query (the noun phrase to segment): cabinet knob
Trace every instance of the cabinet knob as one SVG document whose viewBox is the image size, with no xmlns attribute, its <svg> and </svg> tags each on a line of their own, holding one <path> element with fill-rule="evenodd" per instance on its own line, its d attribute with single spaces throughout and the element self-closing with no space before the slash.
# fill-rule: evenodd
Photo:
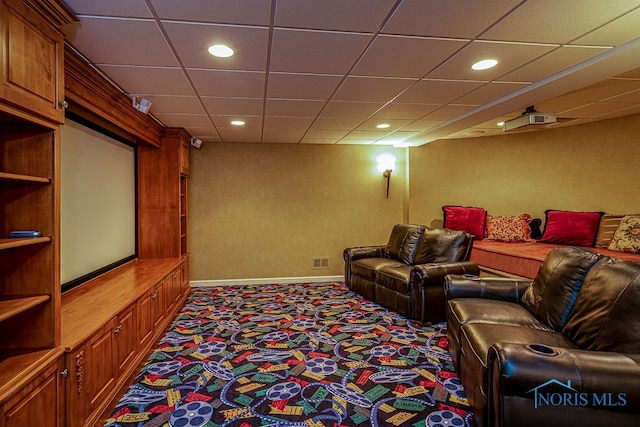
<svg viewBox="0 0 640 427">
<path fill-rule="evenodd" d="M 67 101 L 66 100 L 62 100 L 64 101 L 59 102 L 59 106 L 64 109 L 66 109 L 68 106 L 69 105 Z"/>
<path fill-rule="evenodd" d="M 60 375 L 65 378 L 69 377 L 68 376 L 68 369 L 64 369 L 64 370 L 60 372 Z"/>
<path fill-rule="evenodd" d="M 122 330 L 122 325 L 118 325 L 115 329 L 114 332 L 115 334 L 119 334 Z"/>
<path fill-rule="evenodd" d="M 156 299 L 158 297 L 158 293 L 156 291 L 151 297 L 152 299 Z"/>
</svg>

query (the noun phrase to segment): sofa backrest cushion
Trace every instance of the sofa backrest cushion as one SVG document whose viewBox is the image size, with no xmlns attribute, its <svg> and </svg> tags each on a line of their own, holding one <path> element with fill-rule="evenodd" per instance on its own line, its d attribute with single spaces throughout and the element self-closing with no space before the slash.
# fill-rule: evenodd
<svg viewBox="0 0 640 427">
<path fill-rule="evenodd" d="M 463 231 L 452 230 L 443 228 L 427 229 L 423 234 L 417 250 L 414 262 L 415 264 L 438 263 L 462 261 L 467 261 L 470 253 L 469 247 L 473 242 L 473 236 Z"/>
<path fill-rule="evenodd" d="M 555 330 L 561 330 L 565 323 L 585 278 L 590 269 L 603 256 L 594 252 L 574 247 L 562 247 L 553 249 L 544 260 L 532 284 L 522 296 L 521 303 L 530 311 L 544 321 Z"/>
<path fill-rule="evenodd" d="M 396 224 L 393 228 L 389 238 L 389 240 L 385 249 L 385 255 L 388 257 L 393 258 L 408 264 L 413 264 L 418 245 L 426 226 L 410 224 Z"/>
<path fill-rule="evenodd" d="M 573 308 L 562 331 L 564 335 L 582 348 L 593 351 L 610 351 L 636 354 L 640 354 L 640 263 L 622 261 L 606 257 L 602 261 L 595 265 L 588 274 L 579 293 Z"/>
</svg>

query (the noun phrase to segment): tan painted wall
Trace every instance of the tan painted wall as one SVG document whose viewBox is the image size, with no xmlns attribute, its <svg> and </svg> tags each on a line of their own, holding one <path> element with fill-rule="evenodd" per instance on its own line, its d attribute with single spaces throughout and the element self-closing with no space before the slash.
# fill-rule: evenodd
<svg viewBox="0 0 640 427">
<path fill-rule="evenodd" d="M 410 191 L 404 191 L 406 186 L 405 150 L 376 146 L 265 144 L 204 144 L 200 150 L 191 150 L 191 173 L 189 181 L 189 247 L 191 254 L 191 280 L 206 280 L 322 276 L 343 274 L 342 250 L 350 245 L 385 244 L 393 224 L 405 221 L 429 225 L 433 219 L 442 219 L 441 205 L 450 204 L 485 207 L 491 214 L 515 215 L 525 212 L 543 218 L 545 209 L 600 210 L 612 213 L 640 213 L 640 201 L 636 189 L 640 183 L 640 115 L 557 129 L 490 137 L 439 141 L 409 150 Z M 392 175 L 390 197 L 385 199 L 385 181 L 375 169 L 375 157 L 382 152 L 393 152 L 399 160 L 398 170 Z M 312 257 L 330 257 L 330 270 L 312 270 Z"/>
<path fill-rule="evenodd" d="M 385 244 L 392 226 L 404 220 L 405 150 L 379 146 L 271 144 L 205 144 L 198 150 L 192 148 L 190 156 L 189 199 L 189 249 L 191 253 L 191 280 L 293 277 L 339 275 L 343 272 L 342 252 L 345 247 L 372 244 Z M 382 152 L 392 152 L 398 160 L 398 170 L 392 175 L 389 199 L 385 198 L 385 180 L 376 169 L 375 158 Z M 313 257 L 329 257 L 329 270 L 312 270 Z"/>
<path fill-rule="evenodd" d="M 561 128 L 489 137 L 438 141 L 410 150 L 410 217 L 412 222 L 430 224 L 432 220 L 442 218 L 442 206 L 447 204 L 484 207 L 491 214 L 513 215 L 527 213 L 544 219 L 544 211 L 548 209 L 604 211 L 610 213 L 640 213 L 640 200 L 637 189 L 640 184 L 640 114 L 627 117 Z"/>
</svg>

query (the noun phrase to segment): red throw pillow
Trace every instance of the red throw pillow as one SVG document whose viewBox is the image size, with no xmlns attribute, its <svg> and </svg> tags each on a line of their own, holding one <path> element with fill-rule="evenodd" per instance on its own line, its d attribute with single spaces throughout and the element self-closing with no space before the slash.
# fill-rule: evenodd
<svg viewBox="0 0 640 427">
<path fill-rule="evenodd" d="M 480 240 L 484 238 L 485 223 L 487 214 L 485 209 L 473 207 L 451 206 L 443 206 L 444 219 L 443 226 L 445 228 L 464 231 L 475 236 L 475 239 Z"/>
<path fill-rule="evenodd" d="M 580 212 L 553 210 L 548 210 L 545 212 L 546 220 L 543 235 L 540 242 L 582 246 L 594 246 L 599 223 L 602 212 Z"/>
</svg>

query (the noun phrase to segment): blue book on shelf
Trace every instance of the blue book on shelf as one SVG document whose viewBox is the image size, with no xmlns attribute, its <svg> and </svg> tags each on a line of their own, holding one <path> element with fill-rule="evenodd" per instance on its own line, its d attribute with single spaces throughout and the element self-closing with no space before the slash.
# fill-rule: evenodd
<svg viewBox="0 0 640 427">
<path fill-rule="evenodd" d="M 22 238 L 39 237 L 41 236 L 41 232 L 33 230 L 19 230 L 17 231 L 11 231 L 9 234 L 9 238 Z"/>
</svg>

